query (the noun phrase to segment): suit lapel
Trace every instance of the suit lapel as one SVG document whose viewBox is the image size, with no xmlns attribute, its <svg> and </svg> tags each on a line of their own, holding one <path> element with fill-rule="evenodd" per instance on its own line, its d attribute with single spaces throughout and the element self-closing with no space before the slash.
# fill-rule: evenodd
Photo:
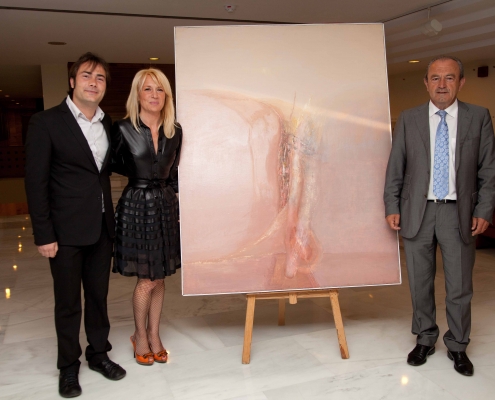
<svg viewBox="0 0 495 400">
<path fill-rule="evenodd" d="M 418 107 L 415 118 L 418 130 L 426 151 L 427 155 L 427 159 L 430 160 L 431 156 L 430 145 L 430 134 L 429 121 L 429 117 L 428 113 L 429 107 L 428 108 L 429 103 L 427 103 L 419 107 Z"/>
<path fill-rule="evenodd" d="M 465 139 L 468 134 L 472 118 L 472 115 L 467 105 L 464 103 L 458 100 L 458 115 L 457 134 L 456 138 L 455 161 L 455 170 L 457 171 L 459 167 L 460 163 L 460 151 Z"/>
<path fill-rule="evenodd" d="M 87 141 L 79 125 L 67 105 L 66 100 L 64 100 L 59 107 L 59 110 L 62 112 L 64 121 L 67 125 L 84 152 L 88 157 L 91 163 L 98 172 L 98 169 L 91 150 Z"/>
</svg>

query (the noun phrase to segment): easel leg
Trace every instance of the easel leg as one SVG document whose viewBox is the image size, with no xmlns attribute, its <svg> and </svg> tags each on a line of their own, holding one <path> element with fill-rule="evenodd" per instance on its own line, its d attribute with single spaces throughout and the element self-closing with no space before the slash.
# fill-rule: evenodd
<svg viewBox="0 0 495 400">
<path fill-rule="evenodd" d="M 284 326 L 285 324 L 285 306 L 286 306 L 285 302 L 285 298 L 281 298 L 283 299 L 279 299 L 279 306 L 278 321 L 278 325 L 280 326 Z"/>
<path fill-rule="evenodd" d="M 242 364 L 250 364 L 250 356 L 252 337 L 254 317 L 255 303 L 256 300 L 255 295 L 247 295 L 247 305 L 245 327 L 244 340 L 242 358 Z"/>
<path fill-rule="evenodd" d="M 338 297 L 338 290 L 330 290 L 330 300 L 336 328 L 341 355 L 342 359 L 349 359 L 349 353 L 347 344 L 345 334 L 340 308 Z"/>
</svg>

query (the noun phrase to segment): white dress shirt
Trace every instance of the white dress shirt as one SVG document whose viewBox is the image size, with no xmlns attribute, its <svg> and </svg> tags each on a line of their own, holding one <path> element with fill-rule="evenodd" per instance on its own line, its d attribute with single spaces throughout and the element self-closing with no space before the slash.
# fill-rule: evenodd
<svg viewBox="0 0 495 400">
<path fill-rule="evenodd" d="M 456 200 L 455 161 L 455 153 L 457 132 L 458 112 L 458 103 L 456 99 L 452 105 L 445 109 L 446 113 L 446 121 L 449 133 L 449 191 L 445 199 Z M 441 120 L 441 118 L 436 112 L 440 110 L 430 101 L 429 106 L 429 119 L 430 141 L 431 158 L 430 175 L 430 179 L 428 193 L 428 200 L 433 200 L 437 199 L 433 192 L 434 155 L 435 153 L 435 143 L 437 128 Z"/>
<path fill-rule="evenodd" d="M 109 146 L 108 139 L 103 125 L 101 121 L 104 117 L 104 113 L 99 106 L 91 120 L 90 120 L 83 114 L 73 102 L 68 95 L 66 101 L 70 110 L 81 129 L 87 141 L 92 153 L 98 169 L 100 171 Z M 103 194 L 102 195 L 102 211 L 105 211 L 104 207 Z"/>
</svg>

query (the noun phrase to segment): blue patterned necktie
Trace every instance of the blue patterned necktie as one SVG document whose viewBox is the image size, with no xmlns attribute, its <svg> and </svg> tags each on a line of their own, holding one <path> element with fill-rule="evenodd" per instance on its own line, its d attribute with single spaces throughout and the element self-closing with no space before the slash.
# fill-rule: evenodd
<svg viewBox="0 0 495 400">
<path fill-rule="evenodd" d="M 433 188 L 433 193 L 440 200 L 445 198 L 449 192 L 449 137 L 448 126 L 445 119 L 447 114 L 445 110 L 440 110 L 436 113 L 440 116 L 441 120 L 437 128 L 435 142 Z"/>
</svg>

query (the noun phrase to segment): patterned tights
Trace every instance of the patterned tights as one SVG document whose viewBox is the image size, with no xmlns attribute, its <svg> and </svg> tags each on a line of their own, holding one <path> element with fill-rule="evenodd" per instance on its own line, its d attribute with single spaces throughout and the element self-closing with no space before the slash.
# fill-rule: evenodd
<svg viewBox="0 0 495 400">
<path fill-rule="evenodd" d="M 136 341 L 136 348 L 137 354 L 142 355 L 151 352 L 157 353 L 164 350 L 159 334 L 159 326 L 165 291 L 164 279 L 159 279 L 152 281 L 148 279 L 138 279 L 133 296 L 133 306 L 135 325 L 135 330 L 134 337 Z"/>
</svg>

